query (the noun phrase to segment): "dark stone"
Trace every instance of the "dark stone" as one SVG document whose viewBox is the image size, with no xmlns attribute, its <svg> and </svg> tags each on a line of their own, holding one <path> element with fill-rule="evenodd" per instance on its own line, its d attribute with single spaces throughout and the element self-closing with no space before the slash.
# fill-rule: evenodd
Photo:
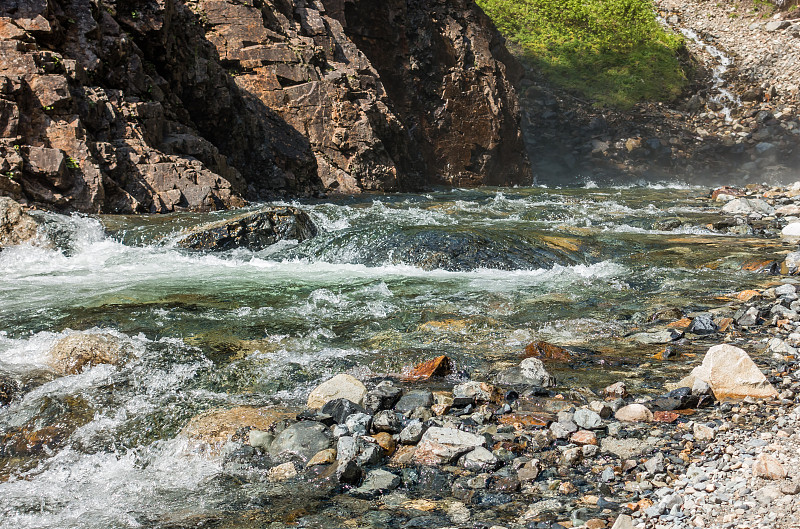
<svg viewBox="0 0 800 529">
<path fill-rule="evenodd" d="M 324 413 L 320 410 L 305 410 L 297 415 L 296 418 L 299 421 L 315 421 L 329 427 L 337 423 L 331 415 Z"/>
<path fill-rule="evenodd" d="M 387 432 L 393 434 L 401 432 L 403 428 L 400 420 L 394 411 L 390 410 L 384 410 L 378 412 L 373 418 L 372 427 L 375 432 Z"/>
<path fill-rule="evenodd" d="M 199 227 L 178 241 L 178 245 L 188 249 L 211 251 L 223 251 L 242 247 L 257 251 L 261 250 L 281 240 L 292 240 L 303 241 L 316 235 L 318 230 L 306 213 L 296 208 L 278 208 L 249 214 Z"/>
<path fill-rule="evenodd" d="M 509 503 L 514 500 L 512 495 L 503 493 L 494 493 L 480 492 L 475 494 L 472 500 L 473 504 L 483 507 L 495 507 Z"/>
<path fill-rule="evenodd" d="M 344 424 L 349 416 L 356 413 L 366 413 L 366 410 L 357 404 L 347 399 L 342 398 L 329 401 L 322 407 L 321 411 L 325 414 L 330 415 L 335 423 L 340 424 Z"/>
<path fill-rule="evenodd" d="M 403 413 L 407 415 L 411 413 L 419 407 L 429 407 L 433 405 L 434 401 L 432 392 L 429 390 L 414 390 L 402 396 L 395 406 L 395 410 Z"/>
<path fill-rule="evenodd" d="M 718 329 L 717 325 L 714 323 L 710 314 L 700 314 L 693 319 L 688 329 L 688 332 L 703 335 L 716 333 Z"/>
<path fill-rule="evenodd" d="M 9 377 L 0 375 L 0 406 L 8 405 L 13 399 L 19 388 L 17 382 L 13 379 Z"/>
<path fill-rule="evenodd" d="M 364 407 L 373 414 L 381 410 L 388 410 L 392 409 L 401 397 L 403 392 L 402 388 L 396 386 L 390 381 L 383 381 L 365 395 L 364 400 Z"/>
<path fill-rule="evenodd" d="M 329 448 L 330 444 L 330 439 L 326 432 L 326 428 L 319 423 L 311 421 L 302 421 L 289 426 L 278 435 L 270 446 L 269 451 L 271 455 L 276 457 L 284 455 L 297 455 L 307 461 L 319 451 Z"/>
</svg>

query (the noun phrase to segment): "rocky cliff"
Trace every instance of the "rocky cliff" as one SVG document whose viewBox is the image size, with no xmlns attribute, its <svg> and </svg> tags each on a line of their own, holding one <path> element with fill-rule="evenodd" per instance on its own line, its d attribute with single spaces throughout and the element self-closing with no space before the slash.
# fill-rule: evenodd
<svg viewBox="0 0 800 529">
<path fill-rule="evenodd" d="M 516 68 L 491 23 L 470 0 L 385 1 L 220 0 L 5 0 L 0 7 L 0 193 L 55 209 L 94 212 L 167 212 L 179 209 L 212 210 L 279 195 L 309 195 L 338 192 L 414 190 L 435 184 L 463 185 L 528 183 L 531 178 L 520 135 L 518 103 L 513 86 Z"/>
</svg>

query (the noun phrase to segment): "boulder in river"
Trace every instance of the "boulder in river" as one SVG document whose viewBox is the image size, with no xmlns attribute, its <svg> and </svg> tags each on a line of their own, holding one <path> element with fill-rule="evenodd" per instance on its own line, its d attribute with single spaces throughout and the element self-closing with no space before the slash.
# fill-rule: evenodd
<svg viewBox="0 0 800 529">
<path fill-rule="evenodd" d="M 325 428 L 322 424 L 312 421 L 301 421 L 290 426 L 281 432 L 275 439 L 269 449 L 270 455 L 279 456 L 287 454 L 300 456 L 304 461 L 308 461 L 319 452 L 330 447 L 330 438 L 326 435 Z"/>
<path fill-rule="evenodd" d="M 692 387 L 697 379 L 707 382 L 718 400 L 745 398 L 749 396 L 756 398 L 771 398 L 776 396 L 777 392 L 745 351 L 730 344 L 721 344 L 710 348 L 705 356 L 701 365 L 696 367 L 689 375 L 678 383 L 678 387 Z"/>
<path fill-rule="evenodd" d="M 222 447 L 237 431 L 243 428 L 250 428 L 263 432 L 267 431 L 279 420 L 293 418 L 297 412 L 284 408 L 264 408 L 248 406 L 241 406 L 229 409 L 214 409 L 193 417 L 180 433 L 191 440 L 205 444 L 217 449 Z"/>
<path fill-rule="evenodd" d="M 195 250 L 216 251 L 224 251 L 242 247 L 257 251 L 261 250 L 281 240 L 296 240 L 300 242 L 313 237 L 317 234 L 317 228 L 306 213 L 300 209 L 289 207 L 281 207 L 247 214 L 201 226 L 192 230 L 180 239 L 177 244 L 182 247 Z"/>
<path fill-rule="evenodd" d="M 309 395 L 307 403 L 307 408 L 316 409 L 322 408 L 328 402 L 336 399 L 343 398 L 361 406 L 363 403 L 367 390 L 363 383 L 351 375 L 343 374 L 339 374 L 316 387 Z"/>
<path fill-rule="evenodd" d="M 19 244 L 27 241 L 31 239 L 36 235 L 38 227 L 38 223 L 29 215 L 23 211 L 21 205 L 15 201 L 7 197 L 0 197 L 0 248 Z"/>
<path fill-rule="evenodd" d="M 81 372 L 86 368 L 101 364 L 117 364 L 123 360 L 126 351 L 120 340 L 111 334 L 77 333 L 67 336 L 57 341 L 49 352 L 49 362 L 56 371 L 65 374 L 76 374 Z"/>
</svg>

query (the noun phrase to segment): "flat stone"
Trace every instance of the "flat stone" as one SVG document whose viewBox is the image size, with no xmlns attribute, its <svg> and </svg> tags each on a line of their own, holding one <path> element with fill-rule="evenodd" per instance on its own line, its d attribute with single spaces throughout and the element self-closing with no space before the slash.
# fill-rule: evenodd
<svg viewBox="0 0 800 529">
<path fill-rule="evenodd" d="M 631 404 L 621 408 L 615 413 L 615 417 L 618 421 L 627 422 L 649 422 L 653 420 L 653 413 L 648 408 L 641 404 Z"/>
<path fill-rule="evenodd" d="M 239 430 L 243 428 L 253 428 L 249 431 L 261 432 L 264 436 L 261 440 L 266 441 L 269 435 L 266 431 L 278 421 L 295 417 L 296 411 L 285 408 L 264 408 L 245 406 L 228 409 L 214 409 L 193 417 L 183 429 L 181 435 L 198 442 L 209 445 L 213 449 L 219 449 Z"/>
<path fill-rule="evenodd" d="M 490 451 L 483 447 L 478 447 L 461 457 L 460 462 L 461 466 L 469 470 L 474 470 L 483 472 L 496 469 L 500 463 L 499 459 Z"/>
<path fill-rule="evenodd" d="M 328 402 L 335 399 L 342 398 L 349 400 L 356 404 L 361 405 L 367 392 L 366 387 L 358 379 L 347 374 L 339 374 L 318 386 L 309 394 L 307 406 L 312 409 L 317 409 L 321 408 Z"/>
<path fill-rule="evenodd" d="M 431 465 L 447 464 L 454 460 L 461 455 L 485 444 L 485 440 L 483 436 L 473 434 L 452 428 L 430 427 L 423 435 L 417 447 L 414 458 L 417 463 Z"/>
<path fill-rule="evenodd" d="M 393 473 L 379 469 L 368 471 L 363 482 L 358 488 L 350 490 L 350 494 L 361 497 L 371 497 L 396 489 L 401 483 L 401 478 Z"/>
<path fill-rule="evenodd" d="M 677 340 L 683 336 L 683 332 L 676 329 L 666 329 L 664 330 L 651 332 L 639 333 L 633 335 L 633 338 L 636 342 L 644 344 L 665 344 Z"/>
<path fill-rule="evenodd" d="M 394 409 L 403 413 L 408 414 L 420 407 L 428 408 L 432 406 L 434 401 L 432 392 L 428 390 L 415 390 L 403 395 L 397 403 Z"/>
<path fill-rule="evenodd" d="M 765 201 L 760 199 L 736 198 L 736 199 L 730 201 L 721 208 L 723 212 L 731 214 L 742 214 L 746 215 L 752 213 L 759 213 L 763 215 L 774 215 L 775 213 L 774 209 Z"/>
</svg>

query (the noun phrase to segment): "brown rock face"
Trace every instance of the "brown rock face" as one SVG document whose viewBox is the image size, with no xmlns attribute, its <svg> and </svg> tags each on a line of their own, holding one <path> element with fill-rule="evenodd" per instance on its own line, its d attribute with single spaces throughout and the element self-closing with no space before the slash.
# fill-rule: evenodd
<svg viewBox="0 0 800 529">
<path fill-rule="evenodd" d="M 347 34 L 365 54 L 378 71 L 397 115 L 404 124 L 423 160 L 425 183 L 458 186 L 528 184 L 532 179 L 520 130 L 519 103 L 512 83 L 521 75 L 521 69 L 505 48 L 503 41 L 488 18 L 471 0 L 431 0 L 421 1 L 381 0 L 322 0 L 329 12 L 341 22 Z"/>
<path fill-rule="evenodd" d="M 469 0 L 442 0 L 418 3 L 366 1 L 362 2 L 290 0 L 256 1 L 218 0 L 8 0 L 0 3 L 0 173 L 0 193 L 65 211 L 108 212 L 167 212 L 182 209 L 209 210 L 240 206 L 248 199 L 336 192 L 415 190 L 430 184 L 468 185 L 526 183 L 531 179 L 521 140 L 517 99 L 507 72 L 514 64 L 489 20 Z"/>
</svg>

